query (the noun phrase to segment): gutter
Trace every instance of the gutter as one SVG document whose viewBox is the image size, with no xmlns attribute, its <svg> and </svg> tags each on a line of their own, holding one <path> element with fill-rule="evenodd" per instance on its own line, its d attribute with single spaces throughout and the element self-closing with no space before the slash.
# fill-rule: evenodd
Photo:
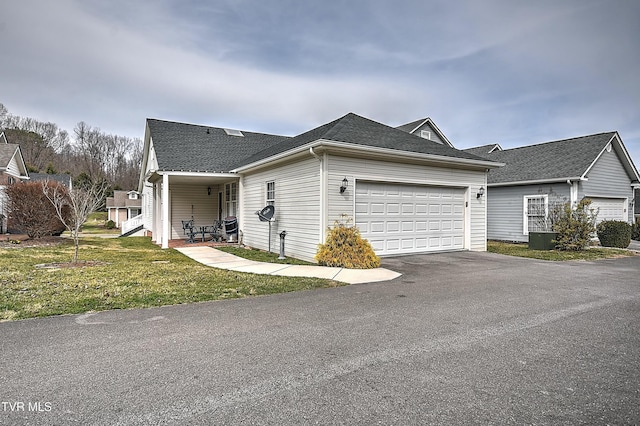
<svg viewBox="0 0 640 426">
<path fill-rule="evenodd" d="M 544 179 L 533 180 L 523 181 L 512 181 L 508 182 L 488 183 L 487 186 L 490 187 L 513 186 L 530 185 L 549 183 L 569 183 L 569 184 L 573 181 L 587 181 L 589 178 L 579 177 L 562 177 L 564 178 Z"/>
</svg>

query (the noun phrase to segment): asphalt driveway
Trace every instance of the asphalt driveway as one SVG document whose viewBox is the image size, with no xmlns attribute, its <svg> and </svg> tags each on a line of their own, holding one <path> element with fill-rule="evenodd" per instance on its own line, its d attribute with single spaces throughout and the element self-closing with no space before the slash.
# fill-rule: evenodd
<svg viewBox="0 0 640 426">
<path fill-rule="evenodd" d="M 382 264 L 405 274 L 393 281 L 245 299 L 139 310 L 118 311 L 0 323 L 0 424 L 404 424 L 638 424 L 640 415 L 640 256 L 594 262 L 553 263 L 491 254 L 466 252 L 385 259 Z"/>
</svg>

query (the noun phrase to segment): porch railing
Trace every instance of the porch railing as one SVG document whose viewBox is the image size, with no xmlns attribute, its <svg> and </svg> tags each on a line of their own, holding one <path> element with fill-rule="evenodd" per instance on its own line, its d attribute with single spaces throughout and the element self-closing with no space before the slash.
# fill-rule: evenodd
<svg viewBox="0 0 640 426">
<path fill-rule="evenodd" d="M 135 228 L 140 226 L 143 225 L 143 216 L 144 215 L 140 214 L 128 220 L 121 223 L 121 234 L 124 234 Z"/>
</svg>

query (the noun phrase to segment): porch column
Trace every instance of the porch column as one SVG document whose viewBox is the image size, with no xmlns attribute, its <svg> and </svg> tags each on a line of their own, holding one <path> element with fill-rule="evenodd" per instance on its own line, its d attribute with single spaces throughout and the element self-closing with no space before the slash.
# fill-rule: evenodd
<svg viewBox="0 0 640 426">
<path fill-rule="evenodd" d="M 168 244 L 170 236 L 170 218 L 169 211 L 170 213 L 169 190 L 169 178 L 168 174 L 163 174 L 162 193 L 162 248 L 169 248 Z"/>
<path fill-rule="evenodd" d="M 236 214 L 238 222 L 238 228 L 240 231 L 240 227 L 243 226 L 244 213 L 244 179 L 241 175 L 238 182 L 237 199 L 237 210 Z"/>
</svg>

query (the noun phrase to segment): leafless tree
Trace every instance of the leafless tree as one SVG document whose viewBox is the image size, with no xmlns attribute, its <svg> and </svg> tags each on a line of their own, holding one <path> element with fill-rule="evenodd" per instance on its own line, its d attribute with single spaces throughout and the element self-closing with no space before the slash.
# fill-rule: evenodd
<svg viewBox="0 0 640 426">
<path fill-rule="evenodd" d="M 44 193 L 54 207 L 57 215 L 71 235 L 75 245 L 73 262 L 78 263 L 79 239 L 79 234 L 82 226 L 87 220 L 89 215 L 101 208 L 104 201 L 106 192 L 109 187 L 108 182 L 104 180 L 103 179 L 86 186 L 78 185 L 69 190 L 58 187 L 51 188 L 43 184 L 42 189 Z"/>
</svg>

